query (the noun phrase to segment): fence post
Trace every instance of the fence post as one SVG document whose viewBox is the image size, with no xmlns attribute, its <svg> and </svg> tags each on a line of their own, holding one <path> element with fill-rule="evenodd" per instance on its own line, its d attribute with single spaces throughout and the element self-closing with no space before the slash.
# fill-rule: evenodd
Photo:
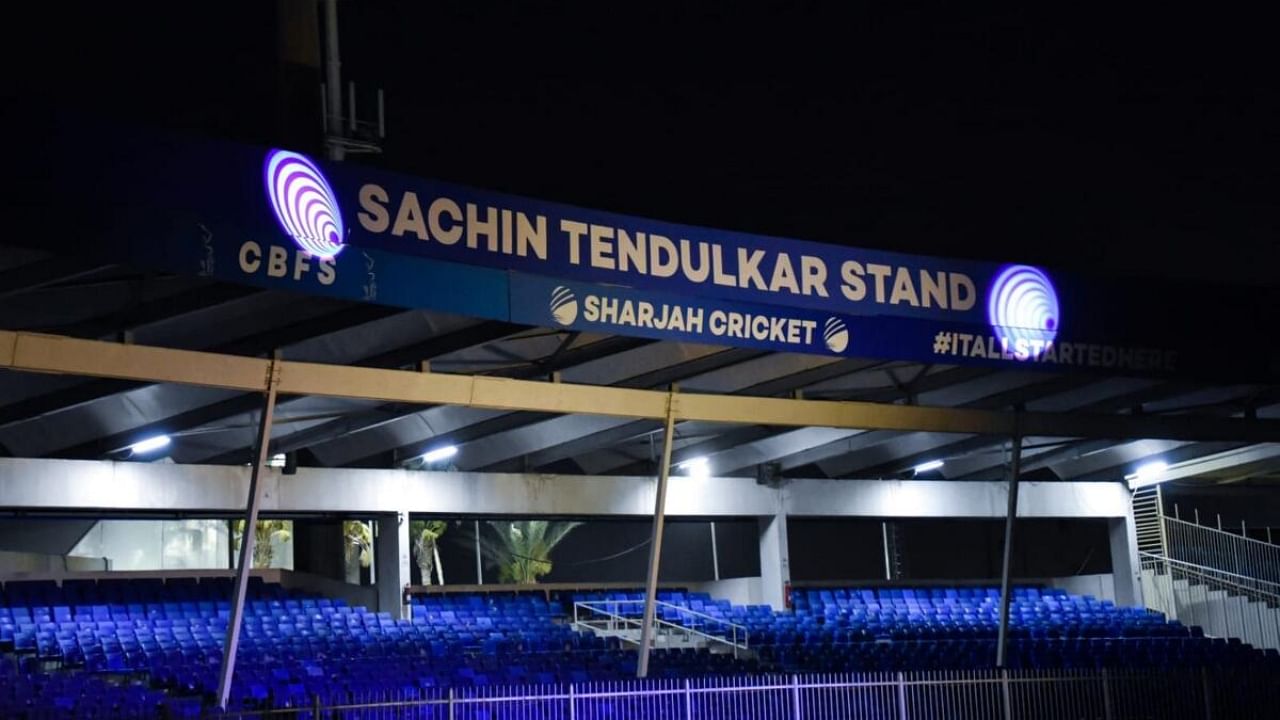
<svg viewBox="0 0 1280 720">
<path fill-rule="evenodd" d="M 799 683 L 799 677 L 796 675 L 792 675 L 793 716 L 795 720 L 802 720 L 801 701 Z"/>
<path fill-rule="evenodd" d="M 896 691 L 899 720 L 908 720 L 908 712 L 906 698 L 906 687 L 903 673 L 899 671 L 896 675 Z"/>
<path fill-rule="evenodd" d="M 693 716 L 691 685 L 690 679 L 686 678 L 684 681 L 685 713 L 686 720 L 692 720 Z"/>
<path fill-rule="evenodd" d="M 575 720 L 576 714 L 575 685 L 570 684 L 568 690 L 568 720 Z"/>
<path fill-rule="evenodd" d="M 455 720 L 455 690 L 451 686 L 448 690 L 447 701 L 447 714 L 448 720 Z"/>
<path fill-rule="evenodd" d="M 1104 716 L 1105 720 L 1112 720 L 1113 716 L 1110 677 L 1107 669 L 1103 668 L 1101 672 L 1103 696 Z"/>
<path fill-rule="evenodd" d="M 1012 703 L 1011 690 L 1008 669 L 1000 669 L 1003 704 L 1003 716 L 1005 720 L 1013 720 Z"/>
<path fill-rule="evenodd" d="M 1212 707 L 1212 692 L 1207 668 L 1202 667 L 1201 672 L 1204 701 L 1205 716 L 1206 720 L 1212 720 L 1213 716 Z"/>
<path fill-rule="evenodd" d="M 313 720 L 321 720 L 322 707 L 320 695 L 317 692 L 313 697 L 313 701 L 312 716 Z"/>
</svg>

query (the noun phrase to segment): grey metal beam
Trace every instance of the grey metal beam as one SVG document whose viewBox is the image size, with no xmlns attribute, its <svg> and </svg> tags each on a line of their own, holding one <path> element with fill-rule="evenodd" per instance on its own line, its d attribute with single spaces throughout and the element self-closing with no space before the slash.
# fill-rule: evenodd
<svg viewBox="0 0 1280 720">
<path fill-rule="evenodd" d="M 1009 616 L 1011 597 L 1012 561 L 1018 505 L 1018 500 L 1022 439 L 1021 435 L 1015 435 L 1012 443 L 1008 498 L 1008 506 L 1005 522 L 1001 583 L 1000 608 L 997 647 L 996 668 L 1006 668 Z"/>
<path fill-rule="evenodd" d="M 667 492 L 669 481 L 672 446 L 674 435 L 675 400 L 676 392 L 674 387 L 668 398 L 668 406 L 664 424 L 664 439 L 655 495 L 655 507 L 652 525 L 641 631 L 640 652 L 636 676 L 642 679 L 647 677 L 653 640 L 657 590 L 665 516 Z"/>
<path fill-rule="evenodd" d="M 749 474 L 750 466 L 764 462 L 778 462 L 784 472 L 822 462 L 898 436 L 896 430 L 873 433 L 863 430 L 843 428 L 802 428 L 797 430 L 785 430 L 776 435 L 721 454 L 715 461 L 718 471 L 728 474 Z M 1017 386 L 1031 385 L 1046 380 L 1046 376 L 1022 372 L 1004 376 L 993 373 L 961 373 L 944 372 L 922 378 L 917 384 L 923 386 L 928 379 L 928 389 L 916 391 L 917 402 L 933 405 L 962 407 Z M 901 388 L 890 388 L 891 397 L 901 398 Z M 943 378 L 956 379 L 955 383 L 943 382 Z M 871 440 L 863 440 L 862 435 L 872 435 Z"/>
<path fill-rule="evenodd" d="M 958 438 L 953 434 L 927 433 L 905 433 L 885 445 L 887 460 L 858 466 L 851 474 L 867 477 L 890 475 L 907 471 L 926 460 L 945 459 L 949 464 L 938 471 L 946 478 L 983 468 L 993 468 L 1003 464 L 1001 454 L 995 451 L 1005 443 L 998 438 L 980 435 Z M 1079 384 L 1069 383 L 1056 393 L 1052 386 L 1033 386 L 1034 394 L 1019 390 L 1012 401 L 1024 403 L 1028 410 L 1039 412 L 1070 412 L 1074 411 L 1107 412 L 1130 408 L 1144 400 L 1164 398 L 1176 390 L 1171 383 L 1129 378 L 1116 378 Z M 1023 449 L 1024 462 L 1030 451 L 1046 438 L 1024 438 Z M 964 455 L 977 452 L 980 458 L 966 462 Z M 990 398 L 992 404 L 1000 403 L 1000 398 Z M 956 465 L 963 469 L 952 469 Z"/>
<path fill-rule="evenodd" d="M 352 305 L 335 313 L 275 327 L 208 348 L 209 353 L 257 356 L 265 354 L 276 348 L 290 345 L 319 334 L 373 321 L 402 311 L 395 309 L 370 305 Z M 148 386 L 152 383 L 125 380 L 95 379 L 50 393 L 39 395 L 0 407 L 0 427 L 25 421 L 35 417 L 90 402 L 108 396 Z"/>
<path fill-rule="evenodd" d="M 250 572 L 253 564 L 256 529 L 263 493 L 262 473 L 269 456 L 269 443 L 279 381 L 279 366 L 277 362 L 272 362 L 256 440 L 256 458 L 250 469 L 249 488 L 237 568 L 233 588 L 233 593 L 220 670 L 218 692 L 218 707 L 225 710 L 232 686 Z"/>
<path fill-rule="evenodd" d="M 54 257 L 26 264 L 0 272 L 0 299 L 6 299 L 32 290 L 98 273 L 113 266 L 98 262 L 70 260 L 64 257 Z"/>
<path fill-rule="evenodd" d="M 467 348 L 495 341 L 525 329 L 521 326 L 500 322 L 485 322 L 361 359 L 351 364 L 363 367 L 396 368 L 411 366 Z M 358 431 L 381 422 L 385 422 L 412 411 L 409 406 L 399 403 L 387 403 L 372 408 L 360 410 L 320 425 L 314 426 L 271 441 L 274 453 L 292 452 L 333 437 Z M 241 461 L 244 454 L 241 449 L 233 449 L 198 460 L 214 464 Z M 236 413 L 225 414 L 219 413 L 192 428 L 231 417 Z M 167 424 L 162 421 L 156 424 L 163 427 Z"/>
<path fill-rule="evenodd" d="M 296 395 L 448 405 L 518 411 L 591 414 L 622 418 L 651 418 L 663 415 L 664 393 L 645 390 L 389 370 L 286 361 L 279 391 Z M 263 369 L 267 362 L 257 358 L 0 331 L 0 368 L 16 371 L 117 378 L 133 381 L 164 382 L 249 392 L 264 388 Z M 982 409 L 747 397 L 712 387 L 682 395 L 678 419 L 737 424 L 751 417 L 760 424 L 799 427 L 817 426 L 880 430 L 1007 434 L 1015 427 L 1015 414 Z M 1141 417 L 1068 413 L 1019 413 L 1017 419 L 1029 435 L 1060 435 L 1092 438 L 1139 437 L 1195 441 L 1273 442 L 1280 439 L 1280 420 L 1207 418 L 1195 416 Z"/>
<path fill-rule="evenodd" d="M 901 433 L 889 431 L 864 432 L 849 444 L 850 450 L 819 462 L 819 466 L 830 477 L 856 476 L 870 468 L 893 460 L 904 455 L 926 453 L 946 444 L 966 439 L 953 433 Z M 994 409 L 1007 408 L 1039 398 L 1050 397 L 1079 390 L 1089 383 L 1089 379 L 1078 376 L 1049 376 L 961 403 L 959 407 L 978 409 Z"/>
<path fill-rule="evenodd" d="M 517 413 L 452 406 L 435 406 L 407 415 L 389 418 L 381 424 L 307 445 L 326 465 L 350 465 L 387 452 L 399 457 L 409 457 L 420 453 L 427 443 L 461 445 L 501 431 L 523 427 L 556 416 L 546 413 Z M 555 369 L 564 373 L 564 380 L 586 384 L 637 387 L 665 385 L 680 378 L 753 356 L 708 346 L 652 342 L 626 338 L 609 338 L 565 352 Z"/>
<path fill-rule="evenodd" d="M 557 444 L 565 439 L 583 436 L 636 422 L 626 418 L 611 418 L 582 415 L 564 415 L 549 413 L 507 413 L 473 424 L 445 436 L 437 436 L 432 439 L 434 443 L 446 443 L 458 446 L 459 451 L 454 462 L 460 469 L 479 470 Z M 758 351 L 741 349 L 730 349 L 703 355 L 682 363 L 659 368 L 613 383 L 616 388 L 649 388 L 666 386 L 674 382 L 713 375 L 766 354 Z M 409 452 L 421 452 L 422 441 L 408 445 Z"/>
<path fill-rule="evenodd" d="M 558 461 L 571 458 L 588 474 L 616 473 L 619 468 L 629 464 L 640 465 L 633 456 L 613 451 L 621 444 L 649 439 L 649 435 L 661 429 L 659 424 L 647 420 L 623 424 L 594 434 L 575 437 L 571 440 L 532 453 L 525 458 L 530 469 L 548 466 Z M 734 391 L 738 394 L 763 397 L 786 396 L 802 393 L 810 386 L 837 378 L 851 376 L 885 364 L 879 361 L 852 359 L 809 365 L 796 372 L 782 374 Z M 684 432 L 696 427 L 705 427 L 706 423 L 684 422 L 676 424 L 677 444 Z M 677 454 L 681 461 L 688 455 L 682 448 Z M 498 464 L 483 468 L 489 470 L 503 469 Z M 654 434 L 652 441 L 663 439 L 661 434 Z M 645 467 L 634 471 L 638 473 L 648 472 L 649 468 Z"/>
</svg>

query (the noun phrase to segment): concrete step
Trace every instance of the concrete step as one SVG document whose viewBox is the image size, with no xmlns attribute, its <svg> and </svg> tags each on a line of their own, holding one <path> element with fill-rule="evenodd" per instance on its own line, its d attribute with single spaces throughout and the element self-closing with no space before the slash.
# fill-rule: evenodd
<svg viewBox="0 0 1280 720">
<path fill-rule="evenodd" d="M 1145 569 L 1140 576 L 1147 606 L 1189 626 L 1199 626 L 1210 637 L 1234 637 L 1257 648 L 1272 648 L 1280 650 L 1280 609 L 1222 590 L 1218 590 L 1184 579 L 1172 579 L 1167 575 Z"/>
</svg>

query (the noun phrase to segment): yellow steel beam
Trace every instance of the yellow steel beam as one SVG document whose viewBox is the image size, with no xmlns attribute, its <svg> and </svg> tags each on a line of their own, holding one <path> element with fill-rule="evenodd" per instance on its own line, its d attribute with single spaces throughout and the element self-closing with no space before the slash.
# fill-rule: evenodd
<svg viewBox="0 0 1280 720">
<path fill-rule="evenodd" d="M 0 352 L 0 367 L 34 372 L 132 380 L 144 382 L 166 382 L 251 391 L 266 391 L 270 363 L 268 359 L 107 342 L 33 333 L 0 331 L 0 347 L 12 347 L 10 353 Z"/>
<path fill-rule="evenodd" d="M 423 404 L 446 404 L 515 411 L 593 414 L 633 418 L 664 419 L 668 394 L 664 392 L 572 384 L 282 361 L 280 365 L 280 394 L 313 395 Z M 253 392 L 266 391 L 270 360 L 18 332 L 0 331 L 0 369 L 206 386 Z M 862 402 L 824 401 L 681 393 L 675 397 L 677 421 L 694 420 L 796 427 L 816 426 L 872 430 L 925 431 L 1009 435 L 1015 431 L 1013 412 L 954 408 L 924 407 Z M 1074 413 L 1021 413 L 1020 431 L 1029 435 L 1090 438 L 1260 442 L 1280 441 L 1280 421 L 1186 416 L 1083 415 Z"/>
</svg>

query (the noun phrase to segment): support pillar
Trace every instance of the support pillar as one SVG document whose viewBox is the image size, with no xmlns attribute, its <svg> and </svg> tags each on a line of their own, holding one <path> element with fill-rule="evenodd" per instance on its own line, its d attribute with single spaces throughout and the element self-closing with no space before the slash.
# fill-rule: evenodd
<svg viewBox="0 0 1280 720">
<path fill-rule="evenodd" d="M 409 517 L 407 512 L 400 512 L 392 516 L 385 516 L 377 520 L 377 534 L 375 538 L 374 556 L 378 610 L 382 612 L 390 612 L 395 619 L 408 617 L 404 600 L 404 589 L 410 584 L 410 554 Z"/>
<path fill-rule="evenodd" d="M 673 387 L 667 398 L 667 406 L 665 415 L 663 449 L 660 462 L 656 492 L 654 519 L 652 529 L 641 634 L 641 640 L 637 670 L 637 678 L 647 677 L 654 632 L 654 622 L 656 606 L 656 595 L 665 517 L 665 508 L 674 433 L 676 391 Z"/>
<path fill-rule="evenodd" d="M 1116 604 L 1120 606 L 1142 606 L 1144 602 L 1140 577 L 1141 565 L 1138 551 L 1135 521 L 1131 505 L 1125 517 L 1108 519 L 1110 553 Z"/>
<path fill-rule="evenodd" d="M 267 387 L 255 442 L 255 458 L 251 469 L 244 528 L 242 536 L 229 619 L 225 638 L 218 690 L 218 706 L 225 710 L 232 683 L 249 579 L 252 566 L 257 523 L 262 494 L 261 476 L 269 457 L 273 419 L 279 381 L 280 359 L 278 354 L 269 367 Z"/>
<path fill-rule="evenodd" d="M 1011 568 L 1015 534 L 1022 442 L 1021 434 L 1013 438 L 1004 543 L 1002 568 L 999 625 L 998 632 L 996 665 L 1001 669 L 1006 668 L 1009 612 L 1012 591 L 1011 582 Z"/>
<path fill-rule="evenodd" d="M 776 610 L 785 610 L 785 590 L 791 579 L 789 563 L 788 530 L 788 521 L 784 510 L 779 510 L 775 515 L 758 518 L 762 600 Z"/>
</svg>

